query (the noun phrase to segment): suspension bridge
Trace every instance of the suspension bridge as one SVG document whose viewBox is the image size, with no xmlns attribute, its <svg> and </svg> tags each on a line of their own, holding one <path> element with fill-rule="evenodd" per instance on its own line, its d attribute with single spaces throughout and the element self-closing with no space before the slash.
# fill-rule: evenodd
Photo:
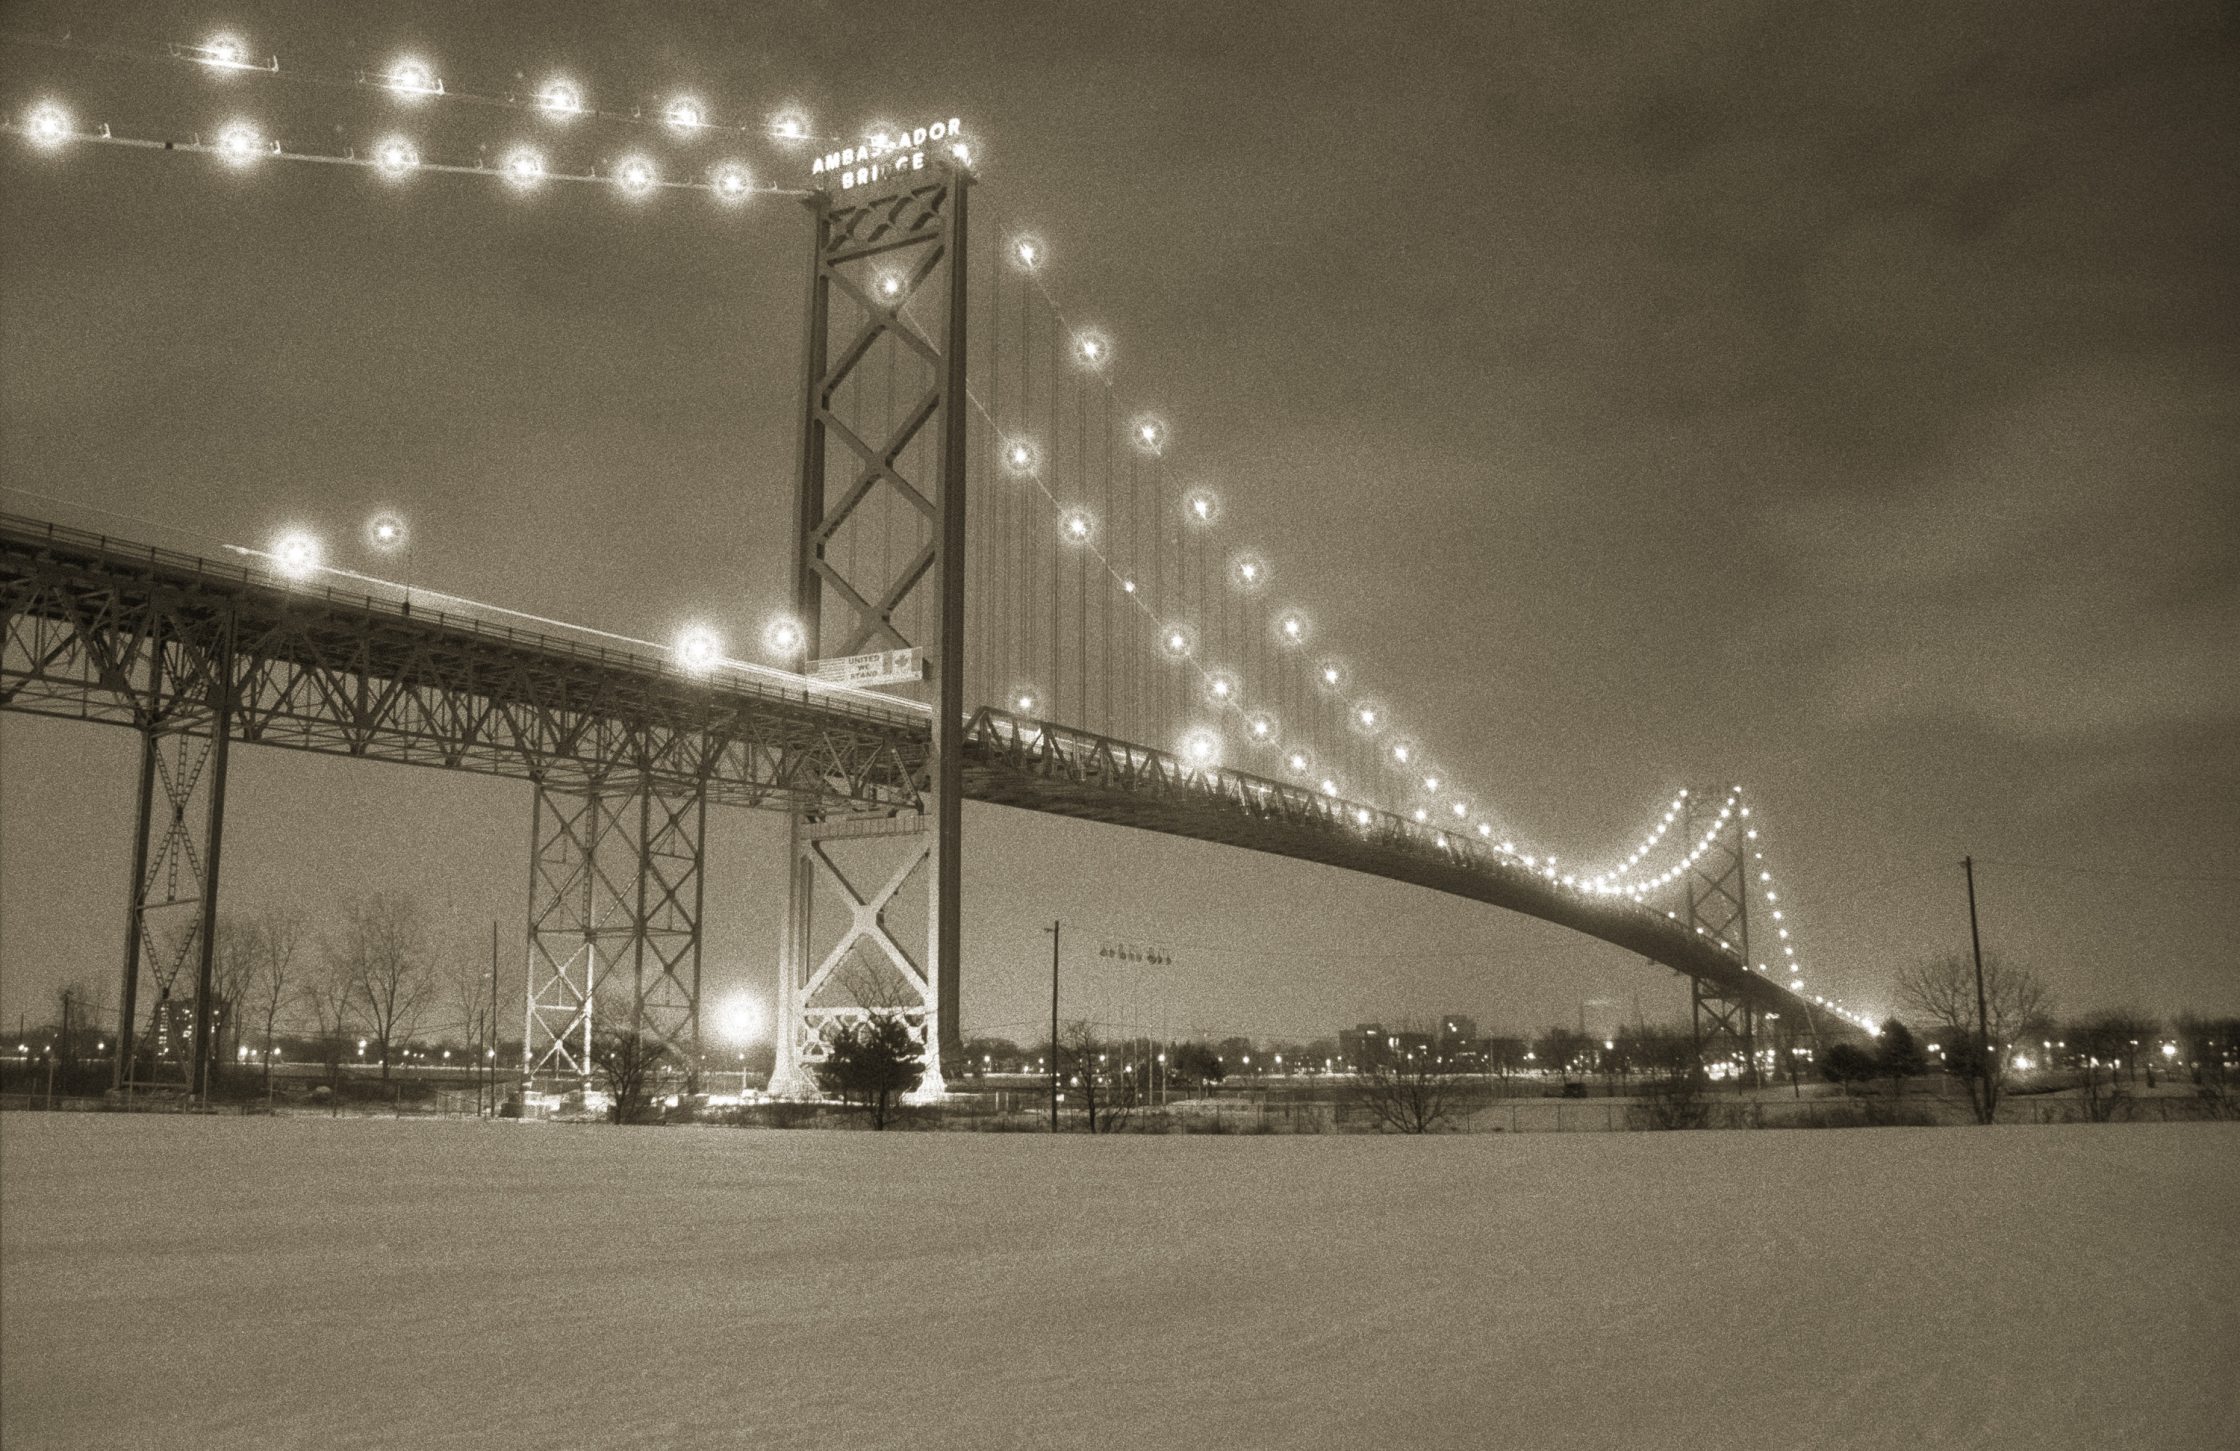
<svg viewBox="0 0 2240 1451">
<path fill-rule="evenodd" d="M 791 537 L 793 607 L 746 660 L 705 629 L 659 643 L 546 620 L 337 567 L 304 535 L 204 556 L 16 514 L 0 518 L 0 708 L 122 726 L 141 736 L 115 1075 L 128 1085 L 170 1006 L 185 1003 L 192 1030 L 174 1059 L 195 1092 L 205 1088 L 229 753 L 243 743 L 515 778 L 532 788 L 524 1075 L 577 1079 L 591 1072 L 595 1025 L 616 1017 L 698 1061 L 705 827 L 710 808 L 776 810 L 790 821 L 775 1086 L 802 1088 L 836 1026 L 874 1011 L 899 1011 L 924 1046 L 932 1088 L 960 1057 L 962 803 L 972 800 L 1240 847 L 1397 880 L 1540 918 L 1662 964 L 1687 978 L 1702 1050 L 1756 1071 L 1760 1020 L 1781 1013 L 1841 1032 L 1865 1024 L 1807 985 L 1752 811 L 1738 786 L 1695 786 L 1658 806 L 1638 839 L 1593 866 L 1564 865 L 1507 832 L 1491 799 L 1351 672 L 1270 555 L 1231 535 L 1218 493 L 1188 481 L 1163 419 L 1121 395 L 1110 338 L 1067 317 L 1047 284 L 1045 244 L 1016 226 L 981 223 L 974 149 L 960 117 L 822 142 L 792 115 L 769 122 L 769 136 L 822 149 L 800 158 L 806 286 Z M 223 166 L 294 160 L 481 175 L 510 187 L 591 181 L 642 199 L 665 189 L 703 192 L 725 206 L 768 192 L 732 162 L 680 181 L 644 154 L 576 173 L 520 147 L 496 164 L 443 165 L 396 136 L 342 156 L 296 152 L 249 129 L 167 143 L 83 125 L 50 103 L 9 128 L 50 150 L 86 143 L 204 153 Z M 405 62 L 354 81 L 419 102 L 448 93 L 425 65 Z M 221 69 L 265 69 L 214 42 L 171 57 Z M 504 102 L 530 111 L 585 104 L 550 88 Z M 663 113 L 669 126 L 715 124 L 681 99 Z M 373 546 L 401 543 L 405 523 L 383 519 Z"/>
</svg>

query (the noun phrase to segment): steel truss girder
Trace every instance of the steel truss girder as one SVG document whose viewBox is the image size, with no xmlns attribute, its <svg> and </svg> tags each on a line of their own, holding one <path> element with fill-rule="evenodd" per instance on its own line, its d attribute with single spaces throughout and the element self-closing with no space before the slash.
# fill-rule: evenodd
<svg viewBox="0 0 2240 1451">
<path fill-rule="evenodd" d="M 1229 769 L 1199 770 L 1162 751 L 985 707 L 973 716 L 966 731 L 964 783 L 966 798 L 1243 847 L 1413 883 L 1531 915 L 1612 943 L 1699 981 L 1713 994 L 1764 1010 L 1789 1011 L 1799 1002 L 1782 987 L 1749 971 L 1741 954 L 1659 912 L 1618 895 L 1596 896 L 1569 891 L 1481 839 L 1329 798 L 1310 788 Z"/>
<path fill-rule="evenodd" d="M 793 816 L 788 924 L 782 953 L 778 1083 L 802 1092 L 835 1024 L 878 1007 L 899 1011 L 923 1043 L 928 1067 L 923 1092 L 940 1092 L 942 1060 L 961 1053 L 958 1020 L 967 441 L 966 220 L 969 173 L 939 160 L 928 173 L 839 197 L 822 191 L 809 198 L 813 230 L 795 507 L 795 607 L 812 654 L 837 657 L 875 648 L 922 648 L 933 705 L 930 746 L 914 810 L 865 819 L 811 808 Z M 864 577 L 830 548 L 852 521 L 879 517 L 872 504 L 882 493 L 900 501 L 903 517 L 931 526 L 890 578 Z M 883 344 L 927 379 L 910 383 L 898 412 L 857 415 L 841 405 L 841 389 Z M 900 1004 L 831 1003 L 839 966 L 868 944 L 908 985 Z M 823 848 L 823 842 L 870 833 L 906 840 L 892 875 L 877 887 L 851 881 Z M 834 955 L 809 963 L 813 898 L 820 882 L 842 891 L 853 918 Z M 927 901 L 924 944 L 913 951 L 885 926 L 894 895 L 922 875 Z M 863 320 L 834 348 L 834 300 L 851 300 Z M 905 314 L 920 293 L 933 295 L 940 309 L 930 335 Z M 881 258 L 895 291 L 875 296 L 864 263 Z M 904 459 L 931 431 L 931 465 Z M 827 599 L 848 615 L 827 629 Z"/>
<path fill-rule="evenodd" d="M 704 897 L 705 793 L 673 790 L 651 779 L 619 776 L 585 789 L 538 785 L 533 808 L 523 1075 L 590 1079 L 602 1031 L 641 1033 L 665 1049 L 664 1070 L 695 1077 L 700 1057 L 700 927 Z"/>
<path fill-rule="evenodd" d="M 407 608 L 399 601 L 293 584 L 270 575 L 0 515 L 0 708 L 148 728 L 147 670 L 158 643 L 195 661 L 211 658 L 222 642 L 237 661 L 233 740 L 586 787 L 622 766 L 674 789 L 702 790 L 716 804 L 818 809 L 917 805 L 929 751 L 927 722 L 915 711 L 726 677 L 716 682 L 685 674 L 664 657 L 597 647 Z"/>
</svg>

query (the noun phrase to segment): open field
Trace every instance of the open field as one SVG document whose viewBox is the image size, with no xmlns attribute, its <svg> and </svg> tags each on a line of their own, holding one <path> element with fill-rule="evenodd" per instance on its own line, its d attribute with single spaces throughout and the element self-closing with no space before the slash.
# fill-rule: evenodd
<svg viewBox="0 0 2240 1451">
<path fill-rule="evenodd" d="M 1056 1447 L 1133 1445 L 1487 1447 L 2192 1446 L 2230 1443 L 2240 1407 L 2240 1125 L 1448 1137 L 1119 1138 L 660 1130 L 490 1123 L 11 1114 L 0 1120 L 0 1441 L 7 1446 L 427 1446 Z"/>
</svg>

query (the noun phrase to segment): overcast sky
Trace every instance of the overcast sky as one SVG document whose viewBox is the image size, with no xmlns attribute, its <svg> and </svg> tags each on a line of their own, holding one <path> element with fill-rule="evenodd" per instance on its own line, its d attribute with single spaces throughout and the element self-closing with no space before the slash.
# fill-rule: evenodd
<svg viewBox="0 0 2240 1451">
<path fill-rule="evenodd" d="M 1333 640 L 1524 832 L 1578 860 L 1617 855 L 1677 786 L 1746 785 L 1816 982 L 1879 1011 L 1900 967 L 1967 944 L 1959 856 L 1977 855 L 1987 944 L 2042 971 L 2065 1007 L 2240 1010 L 2240 432 L 2234 319 L 2240 26 L 2229 6 L 2190 4 L 817 5 L 12 4 L 6 31 L 146 48 L 228 27 L 293 73 L 345 76 L 417 49 L 460 91 L 503 92 L 567 70 L 605 107 L 697 89 L 723 117 L 801 106 L 823 128 L 956 113 L 985 141 L 985 200 L 1050 242 L 1052 290 L 1110 330 L 1129 365 L 1122 390 L 1160 410 Z M 726 214 L 691 196 L 628 208 L 594 187 L 516 197 L 482 180 L 425 176 L 392 188 L 350 169 L 275 165 L 238 176 L 196 157 L 83 146 L 53 155 L 0 146 L 0 483 L 65 499 L 6 505 L 206 548 L 301 522 L 344 537 L 378 506 L 413 520 L 418 578 L 457 593 L 659 639 L 703 615 L 742 639 L 783 596 L 806 214 L 782 197 Z M 1456 1010 L 1515 1027 L 1677 1010 L 1679 980 L 1606 947 L 1477 905 L 1240 852 L 977 808 L 968 813 L 965 1026 L 1029 1034 L 1045 989 L 1047 919 L 1179 946 L 1163 980 L 1121 980 L 1069 959 L 1076 1003 L 1157 1028 L 1296 1034 Z M 247 750 L 235 758 L 224 885 L 234 908 L 295 903 L 321 923 L 371 887 L 418 892 L 452 954 L 480 952 L 494 917 L 518 973 L 529 795 L 512 783 Z M 40 1017 L 66 975 L 113 985 L 122 936 L 134 748 L 128 732 L 0 716 L 0 1012 Z M 364 148 L 397 118 L 369 92 L 12 42 L 0 47 L 0 98 L 12 118 L 49 96 L 125 135 L 181 136 L 244 115 L 301 149 Z M 710 993 L 740 982 L 768 994 L 784 885 L 779 818 L 743 814 L 715 828 L 707 932 Z M 428 155 L 494 154 L 535 128 L 510 111 L 451 104 L 412 119 Z M 551 145 L 557 159 L 607 160 L 643 133 L 589 122 Z M 773 181 L 808 164 L 757 141 L 739 154 Z"/>
</svg>

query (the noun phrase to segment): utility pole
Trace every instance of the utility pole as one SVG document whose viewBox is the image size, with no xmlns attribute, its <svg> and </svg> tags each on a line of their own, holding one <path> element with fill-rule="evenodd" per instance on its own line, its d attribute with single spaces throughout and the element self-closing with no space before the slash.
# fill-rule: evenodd
<svg viewBox="0 0 2240 1451">
<path fill-rule="evenodd" d="M 1047 930 L 1052 937 L 1049 1091 L 1049 1117 L 1050 1131 L 1054 1134 L 1058 1132 L 1059 1074 L 1058 1027 L 1059 993 L 1059 948 L 1062 923 L 1054 920 Z"/>
<path fill-rule="evenodd" d="M 1978 1054 L 1974 1070 L 1983 1077 L 1983 1088 L 1987 1094 L 1991 1083 L 1987 1002 L 1972 867 L 1972 856 L 1965 856 L 1963 862 L 1967 886 L 1979 1029 Z"/>
<path fill-rule="evenodd" d="M 499 931 L 498 919 L 493 919 L 491 926 L 490 969 L 490 1008 L 485 1027 L 485 1054 L 482 1066 L 484 1078 L 488 1087 L 491 1117 L 496 1118 L 498 1111 L 494 1057 L 495 1031 L 498 1009 Z"/>
</svg>

